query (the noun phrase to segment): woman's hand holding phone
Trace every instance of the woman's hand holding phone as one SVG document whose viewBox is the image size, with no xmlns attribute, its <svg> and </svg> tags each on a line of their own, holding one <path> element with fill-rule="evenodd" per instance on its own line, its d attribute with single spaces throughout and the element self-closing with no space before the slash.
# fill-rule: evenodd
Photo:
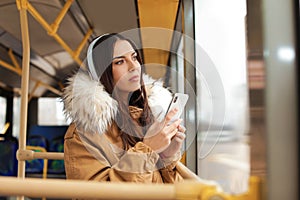
<svg viewBox="0 0 300 200">
<path fill-rule="evenodd" d="M 166 116 L 167 115 L 169 111 L 174 109 L 175 108 L 179 111 L 171 118 L 169 123 L 171 123 L 176 120 L 179 119 L 184 110 L 184 109 L 189 97 L 187 94 L 179 93 L 175 93 L 173 96 L 173 97 L 166 112 Z"/>
<path fill-rule="evenodd" d="M 167 114 L 165 118 L 166 119 L 161 122 L 154 122 L 149 129 L 146 134 L 143 141 L 144 143 L 158 153 L 160 153 L 168 149 L 173 140 L 174 140 L 174 145 L 177 147 L 178 142 L 176 142 L 182 138 L 182 134 L 178 132 L 180 128 L 180 124 L 182 121 L 182 119 L 178 119 L 171 123 L 170 122 L 171 119 L 175 116 L 178 111 L 179 110 L 177 108 L 170 110 Z"/>
<path fill-rule="evenodd" d="M 179 124 L 183 121 L 180 118 L 188 99 L 188 95 L 180 93 L 175 93 L 170 103 L 165 116 L 164 120 L 161 122 L 155 122 L 149 129 L 143 141 L 147 145 L 155 151 L 160 154 L 161 158 L 167 158 L 172 156 L 176 154 L 180 149 L 182 145 L 185 138 L 185 128 Z"/>
<path fill-rule="evenodd" d="M 160 157 L 164 159 L 164 158 L 168 158 L 174 156 L 181 148 L 184 141 L 186 137 L 185 133 L 186 129 L 186 128 L 181 125 L 178 126 L 178 130 L 177 132 L 173 137 L 170 144 L 164 151 L 160 153 Z"/>
</svg>

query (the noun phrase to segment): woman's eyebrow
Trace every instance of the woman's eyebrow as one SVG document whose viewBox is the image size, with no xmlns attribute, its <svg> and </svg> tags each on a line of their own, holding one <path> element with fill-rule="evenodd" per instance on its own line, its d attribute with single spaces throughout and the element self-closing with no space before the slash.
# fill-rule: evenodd
<svg viewBox="0 0 300 200">
<path fill-rule="evenodd" d="M 125 58 L 125 56 L 117 56 L 112 59 L 113 60 L 123 58 Z"/>
<path fill-rule="evenodd" d="M 125 56 L 123 55 L 119 55 L 121 56 L 117 56 L 112 59 L 112 60 L 116 59 L 125 58 Z M 131 56 L 137 53 L 135 52 L 137 51 L 133 51 L 131 55 Z"/>
</svg>

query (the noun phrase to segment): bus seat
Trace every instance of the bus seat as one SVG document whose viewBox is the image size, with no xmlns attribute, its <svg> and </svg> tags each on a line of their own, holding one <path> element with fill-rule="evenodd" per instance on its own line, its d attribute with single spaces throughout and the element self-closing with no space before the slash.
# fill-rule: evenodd
<svg viewBox="0 0 300 200">
<path fill-rule="evenodd" d="M 17 176 L 17 165 L 16 152 L 18 148 L 18 141 L 16 140 L 6 139 L 0 141 L 0 175 L 3 176 Z"/>
<path fill-rule="evenodd" d="M 65 173 L 64 162 L 64 160 L 49 160 L 48 165 L 48 172 L 51 174 L 60 174 Z M 49 147 L 49 151 L 52 152 L 63 152 L 64 150 L 64 135 L 54 138 L 53 139 L 50 143 Z"/>
<path fill-rule="evenodd" d="M 40 144 L 44 146 L 48 153 L 49 152 L 63 152 L 64 148 L 64 136 L 68 128 L 68 126 L 44 126 L 34 125 L 29 128 L 28 137 L 28 141 L 32 140 L 33 138 L 37 139 L 40 138 Z M 48 160 L 48 174 L 64 174 L 65 172 L 64 165 L 64 161 L 62 160 Z M 42 166 L 38 166 L 38 167 L 40 171 L 36 173 L 42 173 L 43 167 Z M 31 141 L 34 142 L 38 147 L 38 141 Z M 38 161 L 43 164 L 43 160 Z M 35 145 L 31 144 L 29 144 L 33 146 Z"/>
<path fill-rule="evenodd" d="M 28 136 L 39 135 L 43 136 L 44 137 L 48 140 L 49 144 L 50 144 L 52 140 L 58 137 L 63 136 L 66 132 L 68 128 L 68 126 L 44 126 L 34 125 L 29 128 Z"/>
<path fill-rule="evenodd" d="M 42 159 L 35 159 L 31 160 L 27 160 L 26 163 L 26 168 L 25 168 L 26 173 L 41 173 L 43 172 L 44 160 Z M 40 147 L 41 147 L 47 150 L 48 148 L 48 142 L 46 138 L 44 136 L 40 135 L 29 135 L 27 141 L 27 145 L 31 146 Z M 37 151 L 39 150 L 35 150 L 33 151 Z"/>
</svg>

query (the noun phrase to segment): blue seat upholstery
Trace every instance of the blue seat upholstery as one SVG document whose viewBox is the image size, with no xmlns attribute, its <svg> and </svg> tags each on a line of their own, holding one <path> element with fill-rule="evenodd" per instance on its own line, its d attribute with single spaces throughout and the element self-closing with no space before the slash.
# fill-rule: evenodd
<svg viewBox="0 0 300 200">
<path fill-rule="evenodd" d="M 63 152 L 64 148 L 64 136 L 68 128 L 68 126 L 38 126 L 38 125 L 30 127 L 28 135 L 28 142 L 32 141 L 37 145 L 33 145 L 31 144 L 29 145 L 35 146 L 39 146 L 44 147 L 47 151 L 48 152 Z M 64 174 L 65 172 L 64 165 L 64 161 L 62 160 L 49 160 L 48 163 L 48 174 Z M 36 141 L 36 139 L 38 140 L 40 141 Z M 38 162 L 42 162 L 42 160 Z M 38 172 L 36 173 L 40 173 L 42 172 Z M 33 141 L 31 140 L 34 139 Z"/>
<path fill-rule="evenodd" d="M 17 174 L 17 165 L 16 152 L 18 148 L 18 144 L 17 140 L 2 140 L 4 141 L 0 141 L 0 175 L 3 176 L 16 176 Z"/>
<path fill-rule="evenodd" d="M 42 159 L 36 159 L 32 160 L 27 160 L 26 163 L 26 173 L 41 173 L 43 172 L 44 160 Z M 47 150 L 48 148 L 48 141 L 44 136 L 40 135 L 29 135 L 27 141 L 27 146 L 36 146 L 44 148 Z M 39 150 L 35 150 L 33 151 L 37 151 Z"/>
</svg>

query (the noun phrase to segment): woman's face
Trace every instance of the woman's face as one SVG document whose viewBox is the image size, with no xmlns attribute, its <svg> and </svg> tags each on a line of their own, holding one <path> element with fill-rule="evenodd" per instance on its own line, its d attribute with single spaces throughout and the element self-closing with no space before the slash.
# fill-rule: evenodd
<svg viewBox="0 0 300 200">
<path fill-rule="evenodd" d="M 114 85 L 118 90 L 120 92 L 127 94 L 136 90 L 140 88 L 141 65 L 137 59 L 137 54 L 129 42 L 125 40 L 117 40 L 114 47 L 112 66 L 112 69 Z"/>
</svg>

